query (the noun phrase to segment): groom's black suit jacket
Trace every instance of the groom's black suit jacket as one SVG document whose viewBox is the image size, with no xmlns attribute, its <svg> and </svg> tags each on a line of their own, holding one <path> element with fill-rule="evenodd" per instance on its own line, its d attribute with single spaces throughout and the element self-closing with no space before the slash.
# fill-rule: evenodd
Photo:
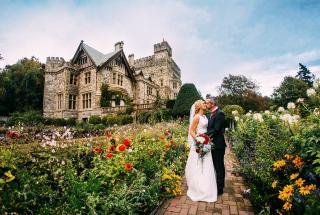
<svg viewBox="0 0 320 215">
<path fill-rule="evenodd" d="M 214 148 L 215 149 L 224 149 L 226 146 L 224 135 L 225 129 L 225 115 L 219 108 L 213 113 L 210 112 L 207 116 L 208 120 L 208 122 L 207 133 L 210 138 L 213 138 Z"/>
</svg>

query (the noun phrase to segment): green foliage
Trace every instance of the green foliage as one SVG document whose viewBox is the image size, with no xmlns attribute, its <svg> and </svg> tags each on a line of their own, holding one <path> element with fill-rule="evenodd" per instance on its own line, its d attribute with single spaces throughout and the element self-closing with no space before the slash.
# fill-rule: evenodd
<svg viewBox="0 0 320 215">
<path fill-rule="evenodd" d="M 31 59 L 25 58 L 21 60 L 17 63 L 12 65 L 8 65 L 0 74 L 0 115 L 8 115 L 13 112 L 21 112 L 31 110 L 42 110 L 43 102 L 44 76 L 43 66 L 36 58 L 32 57 Z"/>
<path fill-rule="evenodd" d="M 188 116 L 192 105 L 195 101 L 201 99 L 201 97 L 194 84 L 190 83 L 183 84 L 179 92 L 175 103 L 173 109 L 174 114 L 180 116 Z"/>
<path fill-rule="evenodd" d="M 18 123 L 22 123 L 28 125 L 36 125 L 42 123 L 43 123 L 44 119 L 41 112 L 37 111 L 29 111 L 27 112 L 23 112 L 21 113 L 17 112 L 13 113 L 11 117 L 8 122 L 9 125 L 17 125 Z"/>
<path fill-rule="evenodd" d="M 100 124 L 102 121 L 100 117 L 101 116 L 94 115 L 92 116 L 90 116 L 89 119 L 89 123 L 94 124 Z"/>
<path fill-rule="evenodd" d="M 103 107 L 110 107 L 111 105 L 112 94 L 110 93 L 108 89 L 108 85 L 106 84 L 102 84 L 100 91 L 101 90 L 100 106 Z"/>
<path fill-rule="evenodd" d="M 122 114 L 124 115 L 110 115 L 106 116 L 101 119 L 101 123 L 102 123 L 107 126 L 112 126 L 116 124 L 117 125 L 123 125 L 133 123 L 133 118 L 132 116 L 127 114 Z"/>
<path fill-rule="evenodd" d="M 219 89 L 221 95 L 236 95 L 238 96 L 243 94 L 249 91 L 256 92 L 258 89 L 259 88 L 256 83 L 255 83 L 246 77 L 242 75 L 236 76 L 238 75 L 233 75 L 229 74 L 229 76 L 224 78 L 221 85 Z"/>
<path fill-rule="evenodd" d="M 150 112 L 143 112 L 139 114 L 137 119 L 138 123 L 142 124 L 145 123 L 152 123 L 152 124 L 165 121 L 169 121 L 173 119 L 174 118 L 172 110 L 168 109 L 159 109 L 161 110 L 157 110 Z"/>
<path fill-rule="evenodd" d="M 307 96 L 306 92 L 308 88 L 308 85 L 303 81 L 296 78 L 290 77 L 289 76 L 284 78 L 279 87 L 280 88 L 275 89 L 275 90 L 272 96 L 273 96 L 273 102 L 275 105 L 284 107 L 290 102 L 294 102 L 299 98 L 306 98 Z"/>
<path fill-rule="evenodd" d="M 315 77 L 315 75 L 311 73 L 309 69 L 304 65 L 300 63 L 299 62 L 299 67 L 300 67 L 298 72 L 296 76 L 295 77 L 304 82 L 310 87 L 311 87 L 314 81 Z"/>
<path fill-rule="evenodd" d="M 166 103 L 166 108 L 169 109 L 173 109 L 174 105 L 176 100 L 174 99 L 170 99 L 172 100 L 167 100 Z"/>
<path fill-rule="evenodd" d="M 226 105 L 225 107 L 224 105 L 223 111 L 225 114 L 226 125 L 230 125 L 231 121 L 232 123 L 235 116 L 233 113 L 233 111 L 237 111 L 237 114 L 236 114 L 238 117 L 244 114 L 244 110 L 241 106 L 237 105 Z"/>
</svg>

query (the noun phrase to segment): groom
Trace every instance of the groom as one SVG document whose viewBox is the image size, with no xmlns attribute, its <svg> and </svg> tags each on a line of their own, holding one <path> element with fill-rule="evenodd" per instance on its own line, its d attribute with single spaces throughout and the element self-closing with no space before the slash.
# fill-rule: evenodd
<svg viewBox="0 0 320 215">
<path fill-rule="evenodd" d="M 220 109 L 217 105 L 216 100 L 210 96 L 206 100 L 207 107 L 210 111 L 207 117 L 208 121 L 207 133 L 209 137 L 213 139 L 214 146 L 211 152 L 214 166 L 216 171 L 216 176 L 218 192 L 218 195 L 221 195 L 223 193 L 225 177 L 224 157 L 226 145 L 224 136 L 225 128 L 225 115 Z"/>
</svg>

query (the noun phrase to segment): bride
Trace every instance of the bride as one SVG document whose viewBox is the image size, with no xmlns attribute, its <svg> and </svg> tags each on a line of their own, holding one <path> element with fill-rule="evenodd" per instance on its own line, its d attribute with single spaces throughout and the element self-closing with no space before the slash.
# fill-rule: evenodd
<svg viewBox="0 0 320 215">
<path fill-rule="evenodd" d="M 198 154 L 195 150 L 195 139 L 198 134 L 202 134 L 207 132 L 208 118 L 203 114 L 206 109 L 206 105 L 204 101 L 198 100 L 192 105 L 190 112 L 190 121 L 188 141 L 190 145 L 190 150 L 189 155 L 186 166 L 186 177 L 188 189 L 187 194 L 189 198 L 193 201 L 198 201 L 213 202 L 217 201 L 217 190 L 215 170 L 213 164 L 211 153 L 211 151 L 205 154 L 202 160 L 199 158 Z"/>
</svg>

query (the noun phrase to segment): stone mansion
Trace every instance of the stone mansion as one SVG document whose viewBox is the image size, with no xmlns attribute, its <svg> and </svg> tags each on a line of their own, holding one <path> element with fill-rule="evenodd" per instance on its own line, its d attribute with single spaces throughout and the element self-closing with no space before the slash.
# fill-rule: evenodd
<svg viewBox="0 0 320 215">
<path fill-rule="evenodd" d="M 129 98 L 133 104 L 134 109 L 152 108 L 152 104 L 156 99 L 158 94 L 162 100 L 171 99 L 175 99 L 181 87 L 181 73 L 179 67 L 172 58 L 172 50 L 168 42 L 164 41 L 160 43 L 154 44 L 154 55 L 138 59 L 134 59 L 134 55 L 130 54 L 127 59 L 123 49 L 123 41 L 115 43 L 114 51 L 104 54 L 93 48 L 81 41 L 72 59 L 68 62 L 60 57 L 47 57 L 45 73 L 45 81 L 43 106 L 44 116 L 55 118 L 75 118 L 79 120 L 87 120 L 90 116 L 95 115 L 103 116 L 125 110 L 126 106 L 124 98 Z M 100 107 L 101 89 L 102 84 L 107 84 L 109 89 L 119 93 L 124 96 L 120 98 L 112 98 L 111 103 L 111 107 Z"/>
</svg>

